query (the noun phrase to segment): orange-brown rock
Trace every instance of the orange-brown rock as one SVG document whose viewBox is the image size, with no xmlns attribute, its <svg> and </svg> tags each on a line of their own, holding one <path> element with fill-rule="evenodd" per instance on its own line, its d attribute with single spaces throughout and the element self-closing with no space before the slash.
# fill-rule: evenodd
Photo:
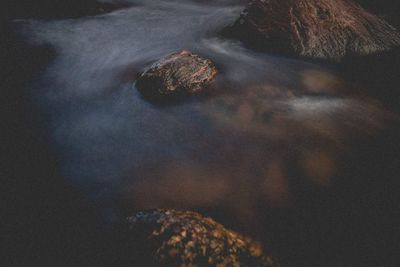
<svg viewBox="0 0 400 267">
<path fill-rule="evenodd" d="M 229 266 L 267 267 L 278 266 L 272 258 L 264 254 L 260 244 L 233 231 L 228 230 L 210 218 L 207 218 L 197 213 L 187 211 L 167 210 L 155 210 L 147 212 L 140 212 L 133 216 L 128 218 L 131 234 L 134 238 L 135 242 L 142 242 L 147 244 L 147 248 L 154 250 L 146 253 L 153 256 L 148 262 L 143 262 L 144 266 L 200 266 L 218 266 L 231 267 Z M 144 236 L 145 240 L 141 240 Z"/>
<path fill-rule="evenodd" d="M 400 45 L 400 35 L 395 29 L 381 18 L 370 13 L 351 0 L 264 0 L 252 0 L 236 22 L 227 29 L 227 33 L 242 40 L 249 45 L 263 50 L 283 52 L 305 57 L 328 59 L 335 61 L 339 61 L 348 54 L 366 55 L 388 50 Z"/>
<path fill-rule="evenodd" d="M 152 100 L 164 100 L 176 97 L 180 97 L 199 93 L 203 91 L 216 76 L 218 72 L 212 61 L 201 57 L 188 51 L 181 51 L 169 55 L 153 65 L 139 76 L 137 81 L 136 86 L 145 98 Z"/>
</svg>

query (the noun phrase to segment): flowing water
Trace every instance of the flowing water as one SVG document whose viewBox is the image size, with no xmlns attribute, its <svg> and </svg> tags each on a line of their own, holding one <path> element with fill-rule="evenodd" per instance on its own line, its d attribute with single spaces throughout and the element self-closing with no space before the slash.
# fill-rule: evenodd
<svg viewBox="0 0 400 267">
<path fill-rule="evenodd" d="M 62 174 L 68 182 L 83 189 L 89 203 L 96 203 L 107 220 L 113 219 L 118 205 L 136 209 L 159 208 L 174 208 L 209 211 L 226 220 L 230 226 L 252 234 L 258 234 L 266 217 L 265 210 L 307 205 L 318 206 L 317 195 L 348 181 L 353 187 L 368 171 L 368 165 L 383 154 L 375 144 L 390 123 L 397 121 L 397 116 L 384 109 L 381 104 L 356 94 L 357 85 L 350 85 L 325 66 L 281 56 L 255 52 L 246 48 L 239 42 L 222 38 L 219 32 L 235 20 L 244 8 L 239 1 L 213 1 L 212 5 L 205 1 L 132 1 L 131 7 L 98 16 L 59 20 L 21 20 L 17 22 L 28 43 L 39 45 L 51 45 L 57 54 L 31 87 L 37 105 L 48 117 L 52 145 L 60 159 Z M 171 53 L 182 49 L 189 50 L 214 61 L 219 71 L 218 79 L 211 85 L 209 94 L 174 105 L 158 106 L 143 100 L 135 87 L 136 76 L 152 63 Z"/>
</svg>

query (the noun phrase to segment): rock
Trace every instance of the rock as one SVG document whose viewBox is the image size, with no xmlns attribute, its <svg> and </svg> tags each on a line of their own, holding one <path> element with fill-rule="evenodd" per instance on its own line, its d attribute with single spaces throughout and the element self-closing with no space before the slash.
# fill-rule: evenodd
<svg viewBox="0 0 400 267">
<path fill-rule="evenodd" d="M 284 52 L 305 57 L 327 59 L 339 61 L 348 54 L 366 55 L 388 50 L 400 45 L 400 35 L 394 28 L 382 19 L 368 12 L 356 3 L 346 0 L 289 0 L 285 1 L 273 0 L 252 0 L 236 22 L 225 30 L 227 34 L 240 39 L 249 45 L 263 50 Z"/>
<path fill-rule="evenodd" d="M 172 54 L 157 62 L 139 76 L 136 85 L 138 89 L 145 98 L 152 100 L 163 100 L 190 95 L 202 92 L 216 76 L 218 71 L 212 62 L 199 56 L 187 51 L 181 51 Z"/>
<path fill-rule="evenodd" d="M 165 210 L 155 210 L 147 212 L 140 212 L 133 216 L 128 218 L 130 233 L 132 236 L 131 240 L 144 243 L 147 249 L 151 248 L 154 251 L 143 253 L 154 257 L 148 262 L 143 262 L 144 266 L 187 266 L 247 266 L 251 267 L 262 266 L 277 266 L 273 259 L 269 256 L 264 255 L 260 244 L 225 228 L 211 219 L 204 217 L 197 213 L 187 211 Z"/>
</svg>

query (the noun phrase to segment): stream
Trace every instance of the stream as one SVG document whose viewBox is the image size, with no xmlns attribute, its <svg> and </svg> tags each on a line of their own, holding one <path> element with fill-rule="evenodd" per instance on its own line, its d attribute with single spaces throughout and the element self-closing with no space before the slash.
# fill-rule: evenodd
<svg viewBox="0 0 400 267">
<path fill-rule="evenodd" d="M 310 241 L 312 248 L 288 253 L 294 260 L 301 260 L 302 254 L 312 255 L 324 240 L 328 252 L 320 256 L 333 261 L 333 254 L 348 255 L 349 251 L 336 251 L 331 245 L 341 239 L 349 247 L 358 245 L 345 233 L 358 227 L 357 217 L 347 203 L 357 203 L 367 210 L 374 201 L 386 179 L 393 179 L 396 167 L 392 155 L 399 155 L 397 146 L 389 142 L 397 137 L 398 115 L 386 109 L 382 103 L 360 93 L 359 85 L 346 81 L 328 64 L 314 63 L 250 50 L 237 41 L 223 38 L 220 34 L 224 27 L 234 22 L 245 6 L 239 1 L 229 0 L 214 1 L 154 0 L 129 0 L 130 7 L 97 16 L 58 20 L 17 20 L 18 29 L 28 44 L 40 46 L 45 45 L 54 49 L 56 56 L 36 78 L 30 87 L 35 105 L 45 116 L 49 126 L 50 144 L 58 158 L 60 171 L 67 182 L 85 192 L 85 202 L 95 205 L 105 222 L 111 223 L 117 220 L 120 209 L 134 210 L 158 208 L 172 208 L 201 211 L 241 232 L 275 242 L 276 251 L 286 246 L 294 250 Z M 190 98 L 183 103 L 163 106 L 152 104 L 143 99 L 134 86 L 137 75 L 163 56 L 185 49 L 212 60 L 220 72 L 206 96 Z M 309 238 L 297 237 L 293 244 L 287 245 L 290 235 L 306 229 Z M 350 224 L 340 225 L 342 215 L 328 211 L 341 210 Z M 291 219 L 282 215 L 282 211 L 298 211 Z M 369 216 L 361 212 L 360 221 Z M 301 226 L 293 227 L 295 219 Z M 359 232 L 369 232 L 368 227 Z"/>
</svg>

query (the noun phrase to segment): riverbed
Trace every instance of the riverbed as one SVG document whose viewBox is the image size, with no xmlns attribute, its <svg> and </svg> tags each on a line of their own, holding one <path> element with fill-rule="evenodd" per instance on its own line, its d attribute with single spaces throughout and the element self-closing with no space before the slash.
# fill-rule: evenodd
<svg viewBox="0 0 400 267">
<path fill-rule="evenodd" d="M 73 19 L 51 20 L 26 19 L 14 21 L 27 44 L 50 47 L 54 52 L 54 59 L 37 75 L 29 87 L 34 105 L 43 115 L 48 126 L 49 143 L 59 162 L 59 172 L 66 182 L 83 192 L 83 202 L 94 207 L 106 224 L 117 221 L 121 212 L 155 208 L 172 208 L 201 211 L 216 218 L 234 229 L 272 243 L 279 254 L 295 262 L 301 262 L 303 251 L 308 262 L 320 263 L 326 261 L 340 263 L 353 253 L 336 247 L 343 242 L 348 247 L 357 247 L 365 238 L 349 238 L 345 232 L 357 229 L 359 222 L 350 205 L 360 212 L 360 221 L 368 217 L 366 212 L 377 196 L 384 196 L 386 188 L 397 174 L 398 144 L 394 143 L 398 132 L 398 114 L 379 101 L 363 93 L 362 85 L 345 80 L 332 65 L 253 51 L 237 41 L 222 37 L 221 30 L 235 21 L 245 6 L 239 1 L 160 1 L 131 1 L 132 6 L 101 15 Z M 145 101 L 135 87 L 136 76 L 152 64 L 168 54 L 184 49 L 213 60 L 220 74 L 204 96 L 194 97 L 172 105 L 159 105 Z M 318 252 L 320 242 L 325 246 L 314 260 L 311 255 Z M 368 226 L 358 233 L 363 235 L 373 229 Z M 356 257 L 371 250 L 357 250 Z M 340 226 L 342 215 L 348 221 Z"/>
</svg>

